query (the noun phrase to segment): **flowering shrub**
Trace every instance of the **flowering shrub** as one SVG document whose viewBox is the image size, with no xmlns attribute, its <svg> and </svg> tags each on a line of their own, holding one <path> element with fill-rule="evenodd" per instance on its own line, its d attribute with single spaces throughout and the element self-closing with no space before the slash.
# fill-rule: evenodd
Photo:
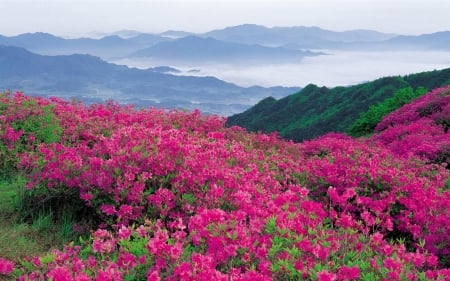
<svg viewBox="0 0 450 281">
<path fill-rule="evenodd" d="M 449 248 L 445 241 L 449 241 L 450 228 L 442 223 L 450 220 L 449 214 L 450 202 L 446 198 L 450 192 L 444 188 L 449 174 L 441 167 L 428 167 L 429 171 L 423 169 L 423 165 L 419 165 L 394 156 L 388 149 L 372 145 L 369 141 L 360 141 L 337 135 L 327 136 L 302 144 L 304 151 L 308 158 L 303 169 L 308 178 L 304 185 L 314 194 L 313 198 L 323 203 L 329 211 L 329 218 L 336 226 L 356 228 L 363 233 L 368 234 L 378 231 L 389 237 L 403 240 L 404 244 L 411 249 L 417 249 L 417 244 L 424 240 L 438 242 L 434 244 L 426 243 L 425 249 L 436 254 L 440 253 L 448 258 Z"/>
<path fill-rule="evenodd" d="M 448 123 L 450 104 L 450 86 L 445 86 L 447 87 L 438 88 L 418 98 L 411 103 L 407 104 L 384 117 L 380 123 L 376 127 L 376 131 L 381 131 L 393 126 L 401 124 L 407 124 L 425 117 L 429 118 L 438 123 Z"/>
<path fill-rule="evenodd" d="M 31 98 L 19 93 L 14 94 L 12 97 L 10 93 L 0 93 L 0 176 L 5 176 L 16 171 L 16 168 L 19 154 L 33 151 L 38 144 L 43 143 L 51 143 L 59 141 L 60 133 L 58 122 L 54 117 L 52 106 L 48 100 L 37 98 Z"/>
<path fill-rule="evenodd" d="M 408 157 L 412 155 L 423 157 L 434 163 L 445 164 L 450 168 L 450 135 L 449 131 L 450 123 L 450 86 L 438 88 L 384 117 L 382 121 L 377 125 L 376 130 L 379 134 L 374 139 L 391 149 L 396 154 Z"/>
<path fill-rule="evenodd" d="M 319 139 L 299 144 L 283 141 L 275 135 L 250 134 L 237 127 L 225 128 L 223 119 L 213 116 L 202 116 L 198 111 L 190 112 L 166 111 L 152 109 L 137 111 L 130 107 L 121 107 L 113 103 L 89 106 L 57 99 L 37 101 L 50 108 L 60 129 L 57 142 L 41 141 L 20 154 L 18 168 L 27 173 L 29 189 L 76 194 L 84 206 L 94 209 L 100 225 L 91 231 L 91 237 L 41 257 L 31 257 L 12 266 L 11 262 L 0 259 L 0 274 L 14 274 L 20 280 L 322 280 L 445 280 L 450 277 L 449 267 L 450 215 L 449 191 L 445 186 L 450 172 L 440 166 L 427 164 L 414 156 L 407 159 L 394 153 L 380 141 L 354 139 L 338 134 L 330 134 Z M 11 149 L 18 140 L 10 137 L 19 132 L 12 128 L 5 146 Z M 5 96 L 5 102 L 16 103 L 14 97 Z"/>
</svg>

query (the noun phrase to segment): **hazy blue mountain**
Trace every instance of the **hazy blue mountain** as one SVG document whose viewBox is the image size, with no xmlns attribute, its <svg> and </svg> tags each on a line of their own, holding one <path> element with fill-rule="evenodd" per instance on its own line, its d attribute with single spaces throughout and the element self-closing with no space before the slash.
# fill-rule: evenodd
<svg viewBox="0 0 450 281">
<path fill-rule="evenodd" d="M 428 34 L 416 35 L 409 36 L 401 35 L 379 42 L 364 42 L 342 43 L 337 43 L 331 48 L 338 49 L 361 51 L 405 51 L 409 50 L 418 51 L 426 51 L 430 50 L 435 51 L 446 51 L 450 50 L 450 31 L 445 31 Z M 299 46 L 293 45 L 286 45 L 285 48 L 295 49 Z"/>
<path fill-rule="evenodd" d="M 126 39 L 138 36 L 145 33 L 139 31 L 133 30 L 123 29 L 125 30 L 120 30 L 115 32 L 109 35 L 115 35 L 120 37 Z M 108 36 L 108 34 L 104 34 L 103 36 L 100 37 Z"/>
<path fill-rule="evenodd" d="M 99 58 L 87 55 L 48 56 L 38 55 L 19 47 L 0 46 L 0 91 L 9 89 L 13 90 L 21 90 L 28 94 L 48 96 L 52 95 L 70 99 L 75 98 L 88 102 L 100 102 L 110 98 L 123 103 L 132 103 L 139 107 L 155 106 L 165 108 L 199 109 L 205 113 L 212 113 L 225 116 L 244 111 L 261 99 L 270 96 L 280 98 L 296 92 L 300 88 L 293 88 L 275 87 L 271 88 L 255 87 L 245 88 L 210 77 L 175 76 L 163 72 L 174 70 L 170 68 L 152 68 L 145 70 L 130 68 L 105 62 Z"/>
<path fill-rule="evenodd" d="M 190 35 L 195 35 L 195 33 L 183 31 L 169 30 L 164 32 L 163 32 L 158 35 L 169 38 L 178 39 L 183 37 L 192 36 Z"/>
<path fill-rule="evenodd" d="M 212 31 L 202 34 L 202 36 L 209 37 L 224 41 L 248 44 L 258 44 L 268 46 L 281 46 L 289 44 L 296 44 L 301 47 L 312 48 L 326 48 L 333 46 L 337 43 L 364 42 L 377 42 L 386 40 L 396 36 L 393 34 L 388 34 L 370 30 L 355 30 L 339 32 L 322 29 L 318 27 L 306 27 L 302 26 L 286 27 L 278 27 L 268 28 L 260 25 L 248 24 L 240 25 Z"/>
<path fill-rule="evenodd" d="M 113 60 L 127 57 L 131 54 L 139 56 L 152 57 L 165 61 L 169 59 L 174 61 L 205 62 L 234 62 L 243 60 L 264 62 L 291 61 L 304 56 L 315 55 L 310 52 L 300 53 L 305 50 L 318 49 L 340 49 L 369 51 L 392 50 L 450 50 L 450 31 L 446 31 L 416 36 L 408 36 L 389 34 L 368 30 L 354 30 L 338 32 L 315 27 L 296 26 L 292 27 L 276 27 L 268 28 L 260 25 L 246 24 L 212 31 L 202 34 L 195 34 L 183 31 L 168 31 L 158 34 L 149 34 L 131 30 L 122 30 L 103 37 L 99 39 L 85 38 L 66 39 L 46 33 L 29 33 L 8 37 L 0 35 L 0 44 L 22 47 L 33 52 L 46 55 L 90 54 L 108 60 Z"/>
<path fill-rule="evenodd" d="M 444 31 L 442 32 L 438 32 L 429 34 L 425 34 L 417 36 L 397 36 L 385 42 L 386 45 L 395 47 L 408 48 L 419 49 L 450 50 L 450 31 Z"/>
<path fill-rule="evenodd" d="M 166 62 L 201 62 L 205 63 L 226 62 L 246 62 L 250 61 L 266 63 L 270 61 L 292 61 L 299 60 L 305 56 L 311 56 L 319 54 L 307 51 L 291 50 L 279 47 L 274 48 L 257 45 L 250 45 L 226 42 L 210 38 L 204 38 L 196 36 L 189 36 L 173 41 L 159 43 L 151 47 L 135 52 L 132 56 L 141 57 L 148 57 L 156 60 L 160 60 Z"/>
<path fill-rule="evenodd" d="M 116 57 L 121 57 L 140 49 L 150 46 L 156 43 L 171 39 L 162 37 L 157 35 L 143 34 L 127 39 L 122 38 L 116 35 L 112 35 L 97 39 L 88 38 L 66 39 L 45 33 L 28 33 L 10 37 L 0 36 L 0 44 L 21 47 L 33 52 L 45 55 L 54 55 L 83 54 L 89 54 L 101 57 L 105 59 Z"/>
<path fill-rule="evenodd" d="M 136 44 L 140 46 L 143 46 L 148 47 L 156 44 L 160 42 L 169 41 L 173 40 L 168 37 L 152 34 L 143 33 L 141 34 L 127 38 L 127 40 Z"/>
<path fill-rule="evenodd" d="M 46 33 L 39 32 L 37 33 L 28 33 L 22 34 L 15 36 L 10 37 L 2 36 L 0 38 L 0 44 L 4 45 L 8 45 L 21 47 L 29 49 L 42 49 L 45 45 L 45 48 L 55 48 L 56 46 L 60 46 L 65 44 L 66 40 L 62 38 Z"/>
</svg>

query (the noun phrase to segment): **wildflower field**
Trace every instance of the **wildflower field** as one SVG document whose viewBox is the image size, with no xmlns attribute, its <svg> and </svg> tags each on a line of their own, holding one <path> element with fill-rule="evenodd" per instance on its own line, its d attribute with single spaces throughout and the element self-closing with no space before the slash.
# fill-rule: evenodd
<svg viewBox="0 0 450 281">
<path fill-rule="evenodd" d="M 330 134 L 300 144 L 282 140 L 275 134 L 270 135 L 249 133 L 238 127 L 225 128 L 225 119 L 214 116 L 205 116 L 197 112 L 167 111 L 154 109 L 138 110 L 113 103 L 85 105 L 79 102 L 30 97 L 20 93 L 0 93 L 0 177 L 18 176 L 25 180 L 25 216 L 33 217 L 33 212 L 53 212 L 57 218 L 69 214 L 75 218 L 71 227 L 76 236 L 73 242 L 42 255 L 19 258 L 4 257 L 0 248 L 0 280 L 95 280 L 99 281 L 114 280 L 257 280 L 450 280 L 450 86 L 432 91 L 384 117 L 370 137 L 356 139 L 342 134 Z"/>
</svg>

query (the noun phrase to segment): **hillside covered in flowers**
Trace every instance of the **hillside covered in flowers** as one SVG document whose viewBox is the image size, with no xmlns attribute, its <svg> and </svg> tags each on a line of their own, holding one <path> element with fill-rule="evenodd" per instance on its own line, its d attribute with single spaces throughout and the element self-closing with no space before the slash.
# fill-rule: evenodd
<svg viewBox="0 0 450 281">
<path fill-rule="evenodd" d="M 166 111 L 153 109 L 137 110 L 112 103 L 85 106 L 79 102 L 29 97 L 20 93 L 0 93 L 0 169 L 2 175 L 20 174 L 26 177 L 31 206 L 36 209 L 51 205 L 54 212 L 74 212 L 79 220 L 72 228 L 84 238 L 42 256 L 13 260 L 0 256 L 0 277 L 22 280 L 151 280 L 339 280 L 450 280 L 450 132 L 450 87 L 436 89 L 384 117 L 371 136 L 357 139 L 334 133 L 301 143 L 288 142 L 275 135 L 249 133 L 238 127 L 225 128 L 225 119 L 193 112 Z"/>
</svg>

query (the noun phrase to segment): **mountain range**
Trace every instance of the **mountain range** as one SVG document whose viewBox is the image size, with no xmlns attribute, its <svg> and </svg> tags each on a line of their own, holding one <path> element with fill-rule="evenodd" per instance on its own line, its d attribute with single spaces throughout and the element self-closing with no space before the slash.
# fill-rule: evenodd
<svg viewBox="0 0 450 281">
<path fill-rule="evenodd" d="M 246 25 L 234 26 L 208 32 L 202 35 L 220 40 L 239 43 L 250 44 L 258 44 L 266 46 L 281 46 L 289 44 L 297 44 L 309 48 L 321 49 L 326 48 L 331 44 L 338 42 L 344 43 L 367 42 L 378 42 L 390 39 L 396 36 L 395 34 L 388 34 L 370 30 L 355 30 L 339 32 L 327 30 L 317 27 L 293 26 L 295 27 L 277 27 L 269 28 L 264 26 L 252 24 L 244 24 Z"/>
<path fill-rule="evenodd" d="M 170 57 L 176 56 L 185 60 L 190 56 L 204 54 L 208 59 L 214 61 L 235 58 L 241 60 L 246 58 L 253 59 L 289 58 L 294 59 L 299 56 L 314 55 L 306 50 L 315 49 L 335 49 L 396 50 L 400 49 L 435 50 L 450 50 L 450 31 L 439 32 L 414 36 L 401 35 L 385 33 L 369 30 L 354 30 L 338 32 L 314 27 L 297 26 L 293 27 L 274 27 L 270 28 L 252 24 L 245 24 L 197 34 L 183 31 L 168 31 L 158 34 L 151 34 L 127 30 L 114 33 L 98 39 L 88 38 L 75 38 L 67 39 L 44 33 L 27 33 L 9 37 L 0 35 L 0 45 L 17 46 L 39 54 L 48 55 L 87 54 L 98 56 L 106 60 L 136 56 L 148 56 L 162 61 Z"/>
<path fill-rule="evenodd" d="M 320 53 L 315 53 L 310 51 L 292 50 L 280 47 L 267 47 L 255 44 L 251 45 L 235 43 L 217 40 L 210 37 L 187 36 L 174 41 L 166 41 L 138 51 L 132 55 L 136 57 L 148 57 L 160 60 L 165 63 L 175 63 L 179 62 L 196 63 L 236 63 L 243 62 L 247 63 L 270 62 L 291 62 L 300 60 L 306 56 L 320 55 Z"/>
<path fill-rule="evenodd" d="M 0 46 L 0 89 L 22 90 L 29 94 L 47 96 L 59 96 L 65 98 L 76 98 L 88 102 L 101 102 L 108 99 L 113 99 L 122 103 L 131 103 L 139 107 L 155 106 L 156 107 L 186 109 L 190 110 L 199 109 L 205 113 L 215 114 L 226 116 L 243 111 L 261 99 L 270 96 L 284 97 L 300 89 L 295 87 L 277 87 L 267 88 L 255 86 L 247 88 L 228 83 L 213 77 L 198 77 L 171 75 L 177 71 L 173 68 L 165 67 L 150 68 L 145 70 L 112 64 L 90 55 L 81 55 L 47 56 L 35 54 L 19 47 Z"/>
<path fill-rule="evenodd" d="M 139 34 L 131 38 L 126 39 L 115 35 L 106 36 L 99 39 L 85 38 L 67 39 L 55 36 L 51 34 L 38 32 L 39 33 L 27 33 L 9 37 L 0 35 L 0 45 L 14 46 L 21 47 L 33 52 L 44 55 L 58 55 L 81 54 L 88 54 L 98 56 L 105 59 L 117 57 L 126 56 L 142 48 L 170 39 L 161 36 L 150 34 Z"/>
</svg>

